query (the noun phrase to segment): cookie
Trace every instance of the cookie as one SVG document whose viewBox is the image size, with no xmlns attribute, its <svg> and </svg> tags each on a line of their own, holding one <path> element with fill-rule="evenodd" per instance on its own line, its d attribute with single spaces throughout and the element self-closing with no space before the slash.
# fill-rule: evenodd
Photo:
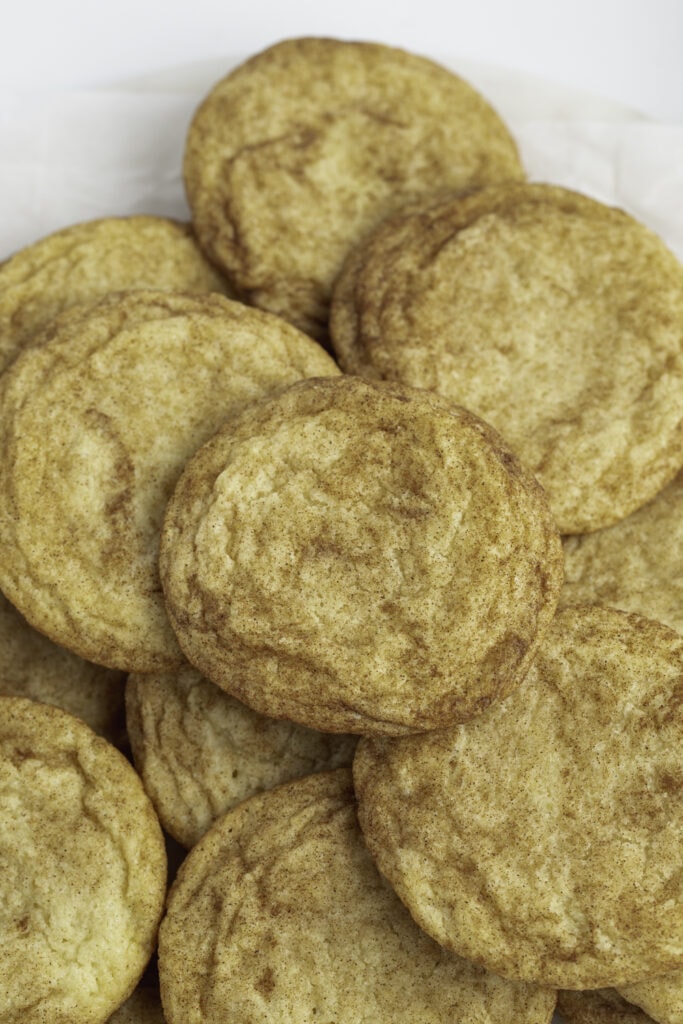
<svg viewBox="0 0 683 1024">
<path fill-rule="evenodd" d="M 93 302 L 109 292 L 135 288 L 151 288 L 186 291 L 192 293 L 218 292 L 233 294 L 223 274 L 211 265 L 197 245 L 189 225 L 157 216 L 137 215 L 127 217 L 105 218 L 72 225 L 54 233 L 17 252 L 0 266 L 0 371 L 5 368 L 23 347 L 60 312 L 74 305 Z"/>
<path fill-rule="evenodd" d="M 683 970 L 679 970 L 672 973 L 652 978 L 630 985 L 620 987 L 620 995 L 635 1004 L 661 1024 L 681 1024 L 683 1020 Z"/>
<path fill-rule="evenodd" d="M 507 699 L 465 725 L 418 737 L 361 740 L 354 763 L 361 826 L 377 863 L 422 927 L 448 948 L 505 976 L 563 989 L 617 987 L 683 967 L 683 893 L 680 870 L 683 835 L 683 777 L 679 755 L 683 725 L 683 637 L 658 622 L 614 610 L 588 606 L 559 612 L 525 680 Z"/>
<path fill-rule="evenodd" d="M 169 615 L 186 658 L 208 678 L 258 712 L 324 731 L 381 734 L 423 731 L 477 714 L 520 681 L 553 615 L 562 576 L 561 545 L 543 493 L 491 428 L 468 412 L 428 392 L 340 377 L 304 381 L 234 417 L 187 465 L 166 511 L 160 551 L 160 569 Z"/>
<path fill-rule="evenodd" d="M 129 675 L 126 691 L 126 707 L 128 731 L 134 761 L 165 830 L 186 847 L 193 847 L 215 819 L 240 801 L 283 782 L 327 769 L 351 764 L 357 737 L 316 732 L 284 720 L 275 720 L 259 715 L 201 676 L 194 668 L 186 667 L 175 673 Z"/>
<path fill-rule="evenodd" d="M 575 991 L 567 990 L 558 992 L 558 1002 L 557 1007 L 562 1019 L 567 1024 L 652 1024 L 652 1018 L 637 1007 L 623 999 L 615 989 L 605 989 L 594 991 Z"/>
<path fill-rule="evenodd" d="M 184 161 L 185 186 L 198 238 L 212 260 L 224 268 L 247 301 L 286 318 L 316 338 L 325 338 L 331 286 L 349 249 L 383 217 L 417 195 L 444 188 L 463 189 L 524 176 L 515 143 L 497 113 L 465 80 L 425 58 L 380 44 L 321 38 L 288 39 L 252 57 L 215 85 L 196 112 L 188 132 Z"/>
<path fill-rule="evenodd" d="M 97 666 L 54 644 L 31 627 L 8 601 L 0 593 L 0 695 L 25 697 L 54 705 L 82 719 L 95 731 L 116 744 L 121 743 L 124 733 L 124 694 L 125 674 Z"/>
<path fill-rule="evenodd" d="M 342 769 L 298 780 L 248 800 L 223 817 L 188 856 L 171 891 L 159 938 L 159 971 L 163 1006 L 169 1024 L 216 1024 L 230 1018 L 248 1024 L 288 1021 L 297 1024 L 317 1020 L 344 1024 L 363 1020 L 433 1024 L 448 1020 L 485 1020 L 491 1024 L 549 1022 L 556 993 L 504 981 L 446 952 L 420 931 L 374 867 L 359 832 L 349 772 Z"/>
<path fill-rule="evenodd" d="M 683 471 L 674 481 L 646 505 L 611 527 L 586 535 L 564 538 L 565 568 L 565 584 L 560 597 L 561 605 L 576 603 L 593 603 L 613 606 L 627 611 L 638 612 L 658 620 L 683 634 Z"/>
<path fill-rule="evenodd" d="M 333 347 L 344 371 L 432 389 L 466 406 L 496 427 L 546 489 L 562 534 L 585 533 L 612 524 L 647 502 L 674 477 L 683 462 L 683 267 L 658 237 L 625 213 L 581 194 L 551 185 L 512 183 L 441 201 L 392 219 L 364 241 L 351 257 L 335 288 L 330 326 Z"/>
<path fill-rule="evenodd" d="M 339 372 L 330 357 L 315 343 L 283 321 L 218 295 L 194 296 L 177 293 L 140 290 L 109 295 L 93 306 L 76 307 L 60 315 L 45 332 L 39 344 L 25 351 L 2 376 L 0 386 L 0 537 L 5 553 L 0 570 L 0 587 L 33 626 L 83 658 L 123 671 L 156 671 L 179 667 L 184 661 L 165 613 L 157 569 L 158 538 L 164 507 L 187 458 L 237 409 L 302 377 Z"/>
<path fill-rule="evenodd" d="M 0 1019 L 10 1024 L 102 1024 L 132 992 L 153 952 L 166 891 L 166 859 L 161 829 L 139 779 L 123 755 L 76 718 L 51 706 L 20 698 L 0 697 Z"/>
</svg>

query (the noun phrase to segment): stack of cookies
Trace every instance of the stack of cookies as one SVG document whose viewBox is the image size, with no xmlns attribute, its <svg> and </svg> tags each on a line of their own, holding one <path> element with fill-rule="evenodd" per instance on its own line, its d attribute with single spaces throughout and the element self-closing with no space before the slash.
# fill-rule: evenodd
<svg viewBox="0 0 683 1024">
<path fill-rule="evenodd" d="M 0 1020 L 9 1024 L 220 1024 L 357 1024 L 361 1021 L 548 1024 L 557 1005 L 569 1024 L 683 1021 L 683 526 L 683 268 L 659 238 L 624 212 L 549 183 L 528 183 L 509 129 L 465 81 L 425 58 L 377 44 L 306 38 L 285 41 L 250 59 L 217 84 L 198 109 L 187 136 L 184 173 L 193 226 L 147 216 L 110 218 L 64 228 L 0 264 L 0 907 Z M 168 890 L 168 856 L 183 862 Z"/>
</svg>

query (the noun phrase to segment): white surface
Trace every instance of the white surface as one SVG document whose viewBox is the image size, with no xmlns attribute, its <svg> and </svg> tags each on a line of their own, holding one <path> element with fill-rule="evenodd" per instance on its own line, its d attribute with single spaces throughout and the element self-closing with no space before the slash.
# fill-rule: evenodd
<svg viewBox="0 0 683 1024">
<path fill-rule="evenodd" d="M 178 67 L 128 81 L 124 89 L 0 91 L 0 136 L 4 149 L 0 165 L 0 258 L 61 227 L 95 217 L 142 212 L 189 218 L 181 180 L 181 161 L 187 127 L 194 110 L 211 85 L 239 56 Z M 517 138 L 530 177 L 576 188 L 606 202 L 620 205 L 658 232 L 683 260 L 683 126 L 653 122 L 627 108 L 526 76 L 467 62 L 449 60 L 495 105 Z"/>
<path fill-rule="evenodd" d="M 104 4 L 86 0 L 29 0 L 6 2 L 0 39 L 0 87 L 90 87 L 180 64 L 258 50 L 284 36 L 314 34 L 380 40 L 437 56 L 443 54 L 534 74 L 549 80 L 587 90 L 634 107 L 655 118 L 683 123 L 683 2 L 679 0 L 433 0 L 347 0 L 333 4 L 318 0 L 247 0 L 241 5 L 225 0 L 127 0 Z"/>
</svg>

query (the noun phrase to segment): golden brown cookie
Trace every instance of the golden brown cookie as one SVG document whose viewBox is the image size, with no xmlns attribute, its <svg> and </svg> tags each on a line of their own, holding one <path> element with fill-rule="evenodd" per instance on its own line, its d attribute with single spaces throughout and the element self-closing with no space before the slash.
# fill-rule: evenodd
<svg viewBox="0 0 683 1024">
<path fill-rule="evenodd" d="M 21 696 L 55 705 L 83 720 L 95 731 L 116 744 L 121 742 L 124 732 L 124 694 L 125 674 L 97 666 L 54 644 L 31 627 L 11 604 L 0 593 L 0 695 Z"/>
<path fill-rule="evenodd" d="M 316 732 L 284 720 L 276 720 L 259 715 L 187 666 L 175 673 L 129 675 L 126 691 L 126 712 L 129 738 L 136 766 L 165 830 L 186 847 L 193 847 L 217 817 L 242 800 L 284 782 L 313 773 L 351 764 L 357 737 Z"/>
<path fill-rule="evenodd" d="M 591 603 L 609 605 L 628 611 L 638 612 L 658 620 L 683 633 L 683 471 L 674 481 L 647 504 L 613 526 L 588 535 L 564 538 L 565 566 L 565 585 L 561 593 L 560 604 Z"/>
<path fill-rule="evenodd" d="M 433 389 L 471 409 L 498 429 L 547 490 L 561 533 L 583 533 L 616 522 L 649 500 L 671 480 L 683 463 L 683 267 L 659 238 L 627 214 L 575 192 L 550 185 L 511 183 L 448 199 L 391 219 L 367 239 L 349 260 L 335 291 L 331 320 L 332 344 L 345 371 Z"/>
<path fill-rule="evenodd" d="M 672 973 L 652 978 L 630 985 L 620 987 L 619 992 L 626 999 L 640 1007 L 656 1021 L 662 1024 L 683 1024 L 683 970 L 679 970 Z"/>
<path fill-rule="evenodd" d="M 231 294 L 231 289 L 223 275 L 210 264 L 199 248 L 189 226 L 163 217 L 138 215 L 98 219 L 66 227 L 17 252 L 0 266 L 0 372 L 29 341 L 61 311 L 74 305 L 93 302 L 108 292 L 137 288 L 180 290 L 193 293 L 220 292 Z"/>
<path fill-rule="evenodd" d="M 568 1024 L 652 1024 L 652 1019 L 640 1009 L 621 997 L 615 989 L 603 989 L 594 991 L 576 991 L 566 990 L 558 992 L 558 1001 L 557 1008 L 562 1020 Z"/>
<path fill-rule="evenodd" d="M 515 144 L 504 124 L 488 104 L 467 82 L 430 60 L 384 45 L 322 38 L 288 39 L 252 57 L 215 85 L 194 116 L 187 139 L 184 163 L 185 184 L 198 238 L 211 258 L 229 273 L 247 301 L 285 317 L 315 337 L 325 338 L 330 290 L 347 252 L 374 224 L 414 196 L 444 188 L 463 189 L 524 176 Z"/>
<path fill-rule="evenodd" d="M 161 829 L 139 779 L 123 755 L 77 719 L 56 708 L 21 698 L 0 697 L 0 1019 L 6 1024 L 101 1024 L 132 993 L 154 949 L 166 891 L 166 857 Z"/>
<path fill-rule="evenodd" d="M 362 740 L 353 763 L 361 825 L 378 865 L 424 929 L 445 946 L 503 975 L 559 988 L 613 988 L 683 966 L 683 883 L 681 879 L 681 844 L 683 840 L 683 776 L 680 753 L 683 730 L 683 637 L 659 623 L 610 609 L 579 607 L 559 612 L 525 680 L 508 698 L 474 720 L 458 727 L 418 737 Z"/>
<path fill-rule="evenodd" d="M 473 415 L 428 392 L 342 377 L 304 381 L 234 417 L 187 465 L 166 511 L 159 564 L 170 617 L 186 656 L 204 675 L 261 713 L 290 719 L 323 731 L 392 734 L 428 730 L 478 713 L 520 681 L 553 615 L 562 576 L 561 546 L 543 492 L 492 430 Z"/>
<path fill-rule="evenodd" d="M 94 662 L 128 671 L 166 670 L 184 663 L 166 616 L 157 571 L 158 538 L 164 507 L 185 461 L 229 415 L 250 402 L 311 374 L 339 374 L 335 364 L 317 344 L 279 319 L 216 295 L 197 296 L 141 290 L 114 294 L 89 307 L 76 307 L 58 316 L 37 345 L 25 351 L 2 376 L 0 387 L 0 539 L 7 556 L 2 559 L 0 587 L 31 623 L 55 641 Z"/>
<path fill-rule="evenodd" d="M 217 1024 L 231 1018 L 242 1024 L 325 1021 L 349 1024 L 362 1020 L 391 1024 L 402 1022 L 486 1021 L 490 1024 L 548 1024 L 555 1001 L 555 993 L 505 981 L 446 952 L 421 932 L 374 867 L 358 828 L 349 771 L 342 769 L 291 782 L 245 802 L 221 819 L 188 856 L 171 891 L 159 939 L 159 969 L 164 1010 L 169 1024 Z"/>
</svg>

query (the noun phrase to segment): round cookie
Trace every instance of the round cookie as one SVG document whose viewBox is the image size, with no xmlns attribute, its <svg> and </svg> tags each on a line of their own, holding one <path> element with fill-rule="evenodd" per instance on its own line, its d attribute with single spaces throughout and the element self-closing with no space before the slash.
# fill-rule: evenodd
<svg viewBox="0 0 683 1024">
<path fill-rule="evenodd" d="M 316 732 L 284 720 L 276 720 L 259 715 L 187 666 L 175 673 L 129 675 L 126 691 L 126 712 L 128 733 L 135 764 L 165 830 L 186 847 L 193 847 L 217 817 L 242 800 L 284 782 L 313 773 L 351 764 L 357 737 Z"/>
<path fill-rule="evenodd" d="M 101 1024 L 132 993 L 154 949 L 166 891 L 166 857 L 161 829 L 139 779 L 123 755 L 77 719 L 56 708 L 21 698 L 0 697 L 0 1020 L 9 1024 Z"/>
<path fill-rule="evenodd" d="M 505 976 L 559 988 L 613 988 L 683 966 L 683 896 L 680 867 L 683 836 L 683 780 L 679 754 L 683 729 L 683 638 L 658 622 L 610 609 L 579 607 L 559 612 L 524 682 L 504 701 L 465 725 L 418 737 L 362 740 L 353 763 L 361 826 L 378 865 L 424 929 L 446 947 Z"/>
<path fill-rule="evenodd" d="M 555 1001 L 555 993 L 505 981 L 446 952 L 420 931 L 374 867 L 358 828 L 349 771 L 343 769 L 298 780 L 248 800 L 222 818 L 188 856 L 172 888 L 159 937 L 159 969 L 163 1007 L 169 1024 L 216 1024 L 230 1018 L 248 1024 L 288 1021 L 297 1024 L 318 1020 L 349 1024 L 362 1020 L 393 1024 L 405 1021 L 435 1024 L 448 1020 L 485 1020 L 490 1024 L 548 1024 Z"/>
<path fill-rule="evenodd" d="M 23 347 L 32 342 L 36 333 L 62 311 L 74 305 L 91 303 L 110 292 L 136 288 L 149 288 L 186 291 L 192 293 L 221 292 L 231 295 L 231 289 L 224 277 L 209 262 L 200 250 L 188 225 L 166 218 L 146 215 L 100 219 L 72 225 L 54 233 L 17 252 L 0 266 L 0 371 L 5 368 Z"/>
<path fill-rule="evenodd" d="M 565 990 L 558 992 L 558 1001 L 557 1008 L 562 1020 L 568 1024 L 654 1024 L 653 1020 L 639 1008 L 623 999 L 615 989 L 603 989 L 594 991 L 577 991 Z"/>
<path fill-rule="evenodd" d="M 125 674 L 95 665 L 54 644 L 30 626 L 4 596 L 0 593 L 0 695 L 24 697 L 55 705 L 83 720 L 95 731 L 117 745 L 121 742 L 124 731 L 124 694 Z"/>
<path fill-rule="evenodd" d="M 185 186 L 199 240 L 211 258 L 228 272 L 247 301 L 282 316 L 317 338 L 326 338 L 330 289 L 348 251 L 374 224 L 415 196 L 445 188 L 463 189 L 524 176 L 515 144 L 499 116 L 470 85 L 446 69 L 422 57 L 380 44 L 321 38 L 287 39 L 251 58 L 215 85 L 195 114 L 187 137 L 184 164 Z"/>
<path fill-rule="evenodd" d="M 646 505 L 614 525 L 591 534 L 565 538 L 563 543 L 565 556 L 565 584 L 560 597 L 560 604 L 587 603 L 610 605 L 626 611 L 638 612 L 662 622 L 683 634 L 683 471 L 673 481 Z"/>
<path fill-rule="evenodd" d="M 396 216 L 367 238 L 349 259 L 335 289 L 330 325 L 333 346 L 344 371 L 432 389 L 466 406 L 496 427 L 545 488 L 562 534 L 586 532 L 614 523 L 648 501 L 674 477 L 683 462 L 683 267 L 657 236 L 624 212 L 580 194 L 551 185 L 510 183 L 447 199 Z"/>
<path fill-rule="evenodd" d="M 562 576 L 561 545 L 543 493 L 494 431 L 473 415 L 428 392 L 340 377 L 304 381 L 234 417 L 188 464 L 167 507 L 160 551 L 160 569 L 169 615 L 187 658 L 208 678 L 262 714 L 290 719 L 322 731 L 393 734 L 426 730 L 475 715 L 520 681 L 553 615 Z"/>
<path fill-rule="evenodd" d="M 184 661 L 166 616 L 157 571 L 158 538 L 164 507 L 187 458 L 218 428 L 230 413 L 307 375 L 339 373 L 331 358 L 314 342 L 281 320 L 218 295 L 192 296 L 178 293 L 140 290 L 109 295 L 93 306 L 76 307 L 60 315 L 45 332 L 39 344 L 23 352 L 0 378 L 0 537 L 5 553 L 0 570 L 0 587 L 34 627 L 86 659 L 126 671 L 154 671 L 179 667 Z"/>
</svg>

